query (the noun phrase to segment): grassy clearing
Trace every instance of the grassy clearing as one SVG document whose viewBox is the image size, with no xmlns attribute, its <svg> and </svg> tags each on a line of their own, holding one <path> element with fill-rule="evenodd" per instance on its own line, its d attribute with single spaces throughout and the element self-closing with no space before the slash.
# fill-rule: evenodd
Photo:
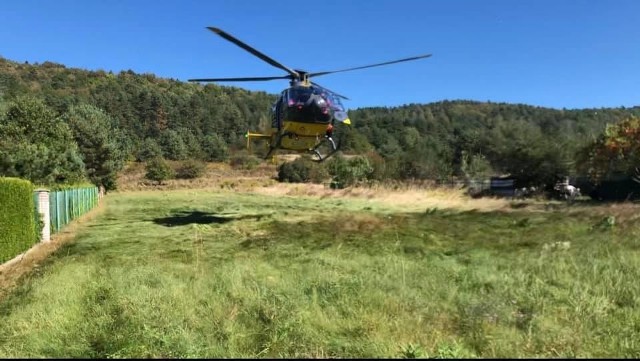
<svg viewBox="0 0 640 361">
<path fill-rule="evenodd" d="M 49 242 L 35 244 L 32 248 L 10 261 L 0 265 L 0 300 L 12 290 L 22 277 L 30 272 L 48 257 L 63 245 L 73 241 L 75 237 L 75 232 L 87 222 L 92 220 L 101 213 L 104 208 L 100 205 L 79 218 L 74 220 L 58 233 L 54 234 Z"/>
<path fill-rule="evenodd" d="M 0 357 L 528 357 L 640 357 L 640 254 L 638 206 L 538 210 L 534 212 L 525 209 L 463 211 L 408 207 L 375 197 L 288 196 L 224 191 L 184 190 L 112 194 L 107 199 L 102 215 L 78 228 L 76 241 L 62 246 L 0 302 Z"/>
</svg>

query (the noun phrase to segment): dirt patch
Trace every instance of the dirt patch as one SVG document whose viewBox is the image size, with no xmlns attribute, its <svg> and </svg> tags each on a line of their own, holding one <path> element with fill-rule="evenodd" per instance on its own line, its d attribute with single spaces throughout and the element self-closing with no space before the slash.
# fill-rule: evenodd
<svg viewBox="0 0 640 361">
<path fill-rule="evenodd" d="M 73 241 L 78 228 L 87 222 L 93 219 L 104 211 L 105 207 L 104 200 L 98 206 L 81 217 L 71 222 L 60 232 L 51 236 L 51 241 L 46 243 L 38 243 L 20 256 L 0 266 L 0 300 L 4 298 L 17 284 L 19 280 L 41 264 L 47 257 L 53 253 L 63 245 Z"/>
<path fill-rule="evenodd" d="M 355 232 L 368 234 L 381 229 L 386 225 L 385 221 L 372 215 L 366 214 L 354 214 L 352 215 L 345 216 L 332 220 L 332 226 L 335 230 L 349 232 Z"/>
</svg>

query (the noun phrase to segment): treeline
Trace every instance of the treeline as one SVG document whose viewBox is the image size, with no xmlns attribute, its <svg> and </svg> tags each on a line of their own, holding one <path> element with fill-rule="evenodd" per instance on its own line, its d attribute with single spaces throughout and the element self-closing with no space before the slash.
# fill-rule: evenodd
<svg viewBox="0 0 640 361">
<path fill-rule="evenodd" d="M 172 158 L 207 157 L 207 143 L 216 142 L 206 137 L 216 136 L 232 147 L 243 145 L 243 135 L 249 127 L 255 127 L 260 124 L 270 124 L 267 111 L 276 97 L 262 92 L 249 92 L 243 89 L 213 85 L 202 86 L 170 79 L 159 78 L 152 74 L 137 74 L 130 70 L 115 74 L 111 72 L 70 69 L 58 64 L 47 62 L 40 65 L 21 64 L 0 58 L 0 92 L 5 100 L 26 94 L 43 99 L 46 105 L 59 114 L 66 112 L 74 105 L 90 104 L 104 111 L 126 135 L 133 150 L 139 149 L 147 138 L 161 145 L 171 145 L 174 149 L 166 154 Z"/>
<path fill-rule="evenodd" d="M 268 111 L 276 96 L 261 92 L 249 92 L 243 89 L 213 85 L 204 86 L 127 71 L 118 73 L 72 69 L 50 62 L 39 64 L 20 64 L 0 57 L 0 174 L 20 176 L 42 184 L 76 181 L 84 176 L 111 189 L 115 188 L 115 174 L 127 160 L 144 161 L 158 156 L 173 160 L 197 159 L 208 161 L 223 161 L 228 159 L 231 153 L 245 146 L 244 134 L 248 129 L 265 128 L 270 125 Z M 103 167 L 101 176 L 93 176 L 96 162 Z M 53 161 L 54 155 L 65 160 Z M 87 137 L 101 139 L 88 142 Z"/>
<path fill-rule="evenodd" d="M 208 161 L 224 161 L 245 146 L 244 133 L 249 129 L 267 129 L 270 123 L 268 111 L 277 95 L 209 84 L 205 86 L 126 71 L 118 73 L 72 69 L 55 63 L 23 64 L 0 58 L 0 175 L 22 176 L 38 183 L 64 183 L 83 178 L 115 189 L 115 174 L 127 160 L 144 161 L 159 157 L 174 160 L 194 159 Z M 525 183 L 547 182 L 556 177 L 576 173 L 576 154 L 601 134 L 607 123 L 614 123 L 631 115 L 640 115 L 640 108 L 560 110 L 522 105 L 465 101 L 446 101 L 424 105 L 416 104 L 391 108 L 366 108 L 349 111 L 354 127 L 343 132 L 343 150 L 347 153 L 365 154 L 373 170 L 370 176 L 376 179 L 445 179 L 451 177 L 481 177 L 497 174 L 514 174 Z"/>
<path fill-rule="evenodd" d="M 532 184 L 538 185 L 553 183 L 558 177 L 575 176 L 579 166 L 579 155 L 601 135 L 607 124 L 613 124 L 634 115 L 640 115 L 640 107 L 599 109 L 561 110 L 518 104 L 466 101 L 444 101 L 425 105 L 415 104 L 392 108 L 367 108 L 355 110 L 350 113 L 356 131 L 348 143 L 353 148 L 361 152 L 372 149 L 383 158 L 385 168 L 383 177 L 423 179 L 427 178 L 446 179 L 450 177 L 473 178 L 495 175 L 513 175 L 524 186 Z"/>
</svg>

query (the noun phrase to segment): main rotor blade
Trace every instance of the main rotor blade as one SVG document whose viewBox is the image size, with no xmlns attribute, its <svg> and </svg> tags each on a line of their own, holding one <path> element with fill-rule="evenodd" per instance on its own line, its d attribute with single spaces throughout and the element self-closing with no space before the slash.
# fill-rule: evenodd
<svg viewBox="0 0 640 361">
<path fill-rule="evenodd" d="M 311 82 L 313 85 L 321 88 L 333 94 L 338 97 L 346 100 L 350 100 L 350 99 L 331 90 L 315 82 Z"/>
<path fill-rule="evenodd" d="M 425 54 L 427 55 L 422 55 L 398 60 L 381 63 L 370 65 L 363 66 L 344 69 L 339 70 L 319 72 L 309 73 L 308 76 L 311 77 L 325 75 L 327 74 L 343 72 L 355 70 L 380 66 L 392 64 L 420 59 L 429 57 L 433 54 Z"/>
<path fill-rule="evenodd" d="M 228 82 L 237 81 L 267 81 L 271 80 L 290 79 L 293 77 L 289 75 L 284 76 L 262 77 L 249 77 L 227 78 L 214 78 L 192 79 L 188 79 L 189 82 L 221 82 L 230 81 Z"/>
<path fill-rule="evenodd" d="M 273 66 L 278 68 L 284 70 L 296 78 L 300 77 L 298 73 L 294 70 L 278 62 L 241 41 L 237 39 L 229 34 L 218 28 L 212 27 L 207 27 L 208 29 L 217 34 L 223 38 L 233 43 L 247 51 L 257 57 Z"/>
</svg>

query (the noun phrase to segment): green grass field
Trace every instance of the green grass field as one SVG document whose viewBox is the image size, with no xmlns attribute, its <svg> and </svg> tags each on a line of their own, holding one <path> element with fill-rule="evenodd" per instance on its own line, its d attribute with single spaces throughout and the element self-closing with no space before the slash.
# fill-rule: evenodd
<svg viewBox="0 0 640 361">
<path fill-rule="evenodd" d="M 278 196 L 227 191 L 177 190 L 109 194 L 103 214 L 79 227 L 76 239 L 62 247 L 24 279 L 0 304 L 0 357 L 91 357 L 95 358 L 158 357 L 640 357 L 640 220 L 634 207 L 607 221 L 607 209 L 585 207 L 532 212 L 526 208 L 491 212 L 426 209 L 409 212 L 409 208 L 363 199 Z"/>
</svg>

